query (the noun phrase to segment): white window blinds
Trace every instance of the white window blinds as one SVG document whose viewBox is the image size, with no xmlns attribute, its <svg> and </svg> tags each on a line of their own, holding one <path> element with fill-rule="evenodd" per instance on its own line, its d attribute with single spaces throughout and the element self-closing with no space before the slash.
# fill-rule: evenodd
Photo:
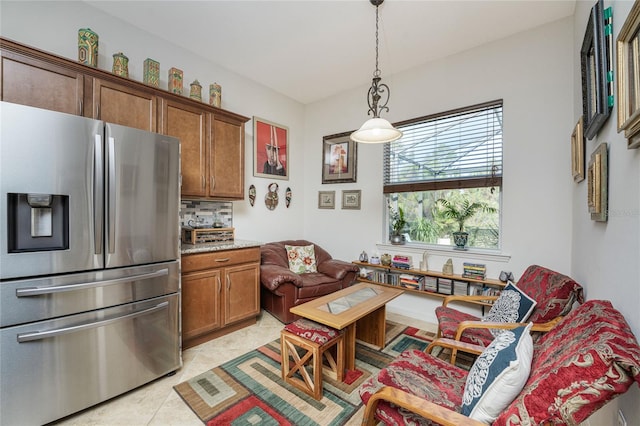
<svg viewBox="0 0 640 426">
<path fill-rule="evenodd" d="M 397 124 L 397 128 L 403 132 L 403 137 L 393 142 L 386 144 L 384 152 L 384 193 L 411 192 L 444 189 L 480 187 L 500 187 L 502 182 L 502 100 L 483 104 L 420 118 Z"/>
</svg>

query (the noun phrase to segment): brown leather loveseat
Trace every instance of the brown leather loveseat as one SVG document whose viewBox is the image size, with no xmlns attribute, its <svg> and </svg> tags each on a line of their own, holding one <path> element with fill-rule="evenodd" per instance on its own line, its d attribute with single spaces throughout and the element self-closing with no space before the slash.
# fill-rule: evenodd
<svg viewBox="0 0 640 426">
<path fill-rule="evenodd" d="M 359 269 L 356 265 L 332 258 L 330 254 L 319 246 L 306 240 L 284 240 L 286 241 L 272 242 L 261 246 L 261 306 L 285 324 L 294 321 L 297 317 L 289 312 L 289 308 L 347 287 L 354 281 Z M 296 246 L 308 246 L 314 244 L 317 272 L 297 274 L 289 270 L 289 263 L 285 245 Z"/>
</svg>

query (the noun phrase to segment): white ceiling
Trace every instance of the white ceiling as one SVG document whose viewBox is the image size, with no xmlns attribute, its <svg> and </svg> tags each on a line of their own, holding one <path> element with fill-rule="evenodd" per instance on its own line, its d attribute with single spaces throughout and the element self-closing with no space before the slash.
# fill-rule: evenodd
<svg viewBox="0 0 640 426">
<path fill-rule="evenodd" d="M 310 103 L 353 88 L 369 86 L 375 66 L 375 7 L 367 0 L 302 0 L 120 1 L 87 1 L 89 4 L 161 38 L 193 52 L 236 73 L 267 86 L 304 104 Z M 576 0 L 439 0 L 387 0 L 380 7 L 380 35 L 379 64 L 384 82 L 386 76 L 551 22 L 573 14 Z"/>
</svg>

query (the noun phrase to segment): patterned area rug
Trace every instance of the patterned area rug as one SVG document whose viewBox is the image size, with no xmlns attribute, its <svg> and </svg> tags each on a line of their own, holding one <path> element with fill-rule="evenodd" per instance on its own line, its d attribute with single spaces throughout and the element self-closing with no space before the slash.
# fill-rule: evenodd
<svg viewBox="0 0 640 426">
<path fill-rule="evenodd" d="M 387 344 L 382 351 L 358 341 L 356 349 L 356 371 L 348 371 L 344 382 L 337 382 L 328 377 L 323 378 L 323 397 L 319 402 L 282 381 L 280 370 L 280 343 L 279 339 L 201 374 L 173 387 L 183 400 L 207 426 L 223 425 L 355 425 L 360 423 L 363 414 L 356 415 L 363 407 L 357 390 L 362 383 L 385 366 L 401 352 L 408 349 L 424 349 L 434 337 L 432 333 L 388 321 L 386 333 Z"/>
</svg>

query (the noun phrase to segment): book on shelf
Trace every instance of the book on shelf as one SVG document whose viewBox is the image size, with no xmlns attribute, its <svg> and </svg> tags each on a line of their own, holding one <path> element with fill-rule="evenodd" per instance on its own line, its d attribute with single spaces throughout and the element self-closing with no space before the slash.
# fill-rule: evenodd
<svg viewBox="0 0 640 426">
<path fill-rule="evenodd" d="M 453 294 L 456 295 L 467 295 L 467 291 L 468 284 L 466 281 L 462 281 L 454 280 L 453 285 Z"/>
<path fill-rule="evenodd" d="M 437 292 L 437 278 L 432 276 L 425 276 L 424 285 L 424 290 L 430 292 Z"/>
<path fill-rule="evenodd" d="M 411 269 L 412 265 L 412 257 L 410 256 L 406 256 L 394 255 L 391 266 L 398 269 Z"/>
<path fill-rule="evenodd" d="M 452 294 L 452 287 L 453 281 L 452 279 L 444 278 L 438 278 L 438 293 L 450 295 Z"/>
<path fill-rule="evenodd" d="M 419 276 L 408 274 L 401 274 L 399 277 L 400 282 L 400 286 L 416 290 L 424 290 L 424 276 Z"/>
<path fill-rule="evenodd" d="M 486 276 L 486 265 L 467 262 L 463 262 L 463 272 L 462 276 L 466 278 L 470 278 L 484 280 Z"/>
</svg>

